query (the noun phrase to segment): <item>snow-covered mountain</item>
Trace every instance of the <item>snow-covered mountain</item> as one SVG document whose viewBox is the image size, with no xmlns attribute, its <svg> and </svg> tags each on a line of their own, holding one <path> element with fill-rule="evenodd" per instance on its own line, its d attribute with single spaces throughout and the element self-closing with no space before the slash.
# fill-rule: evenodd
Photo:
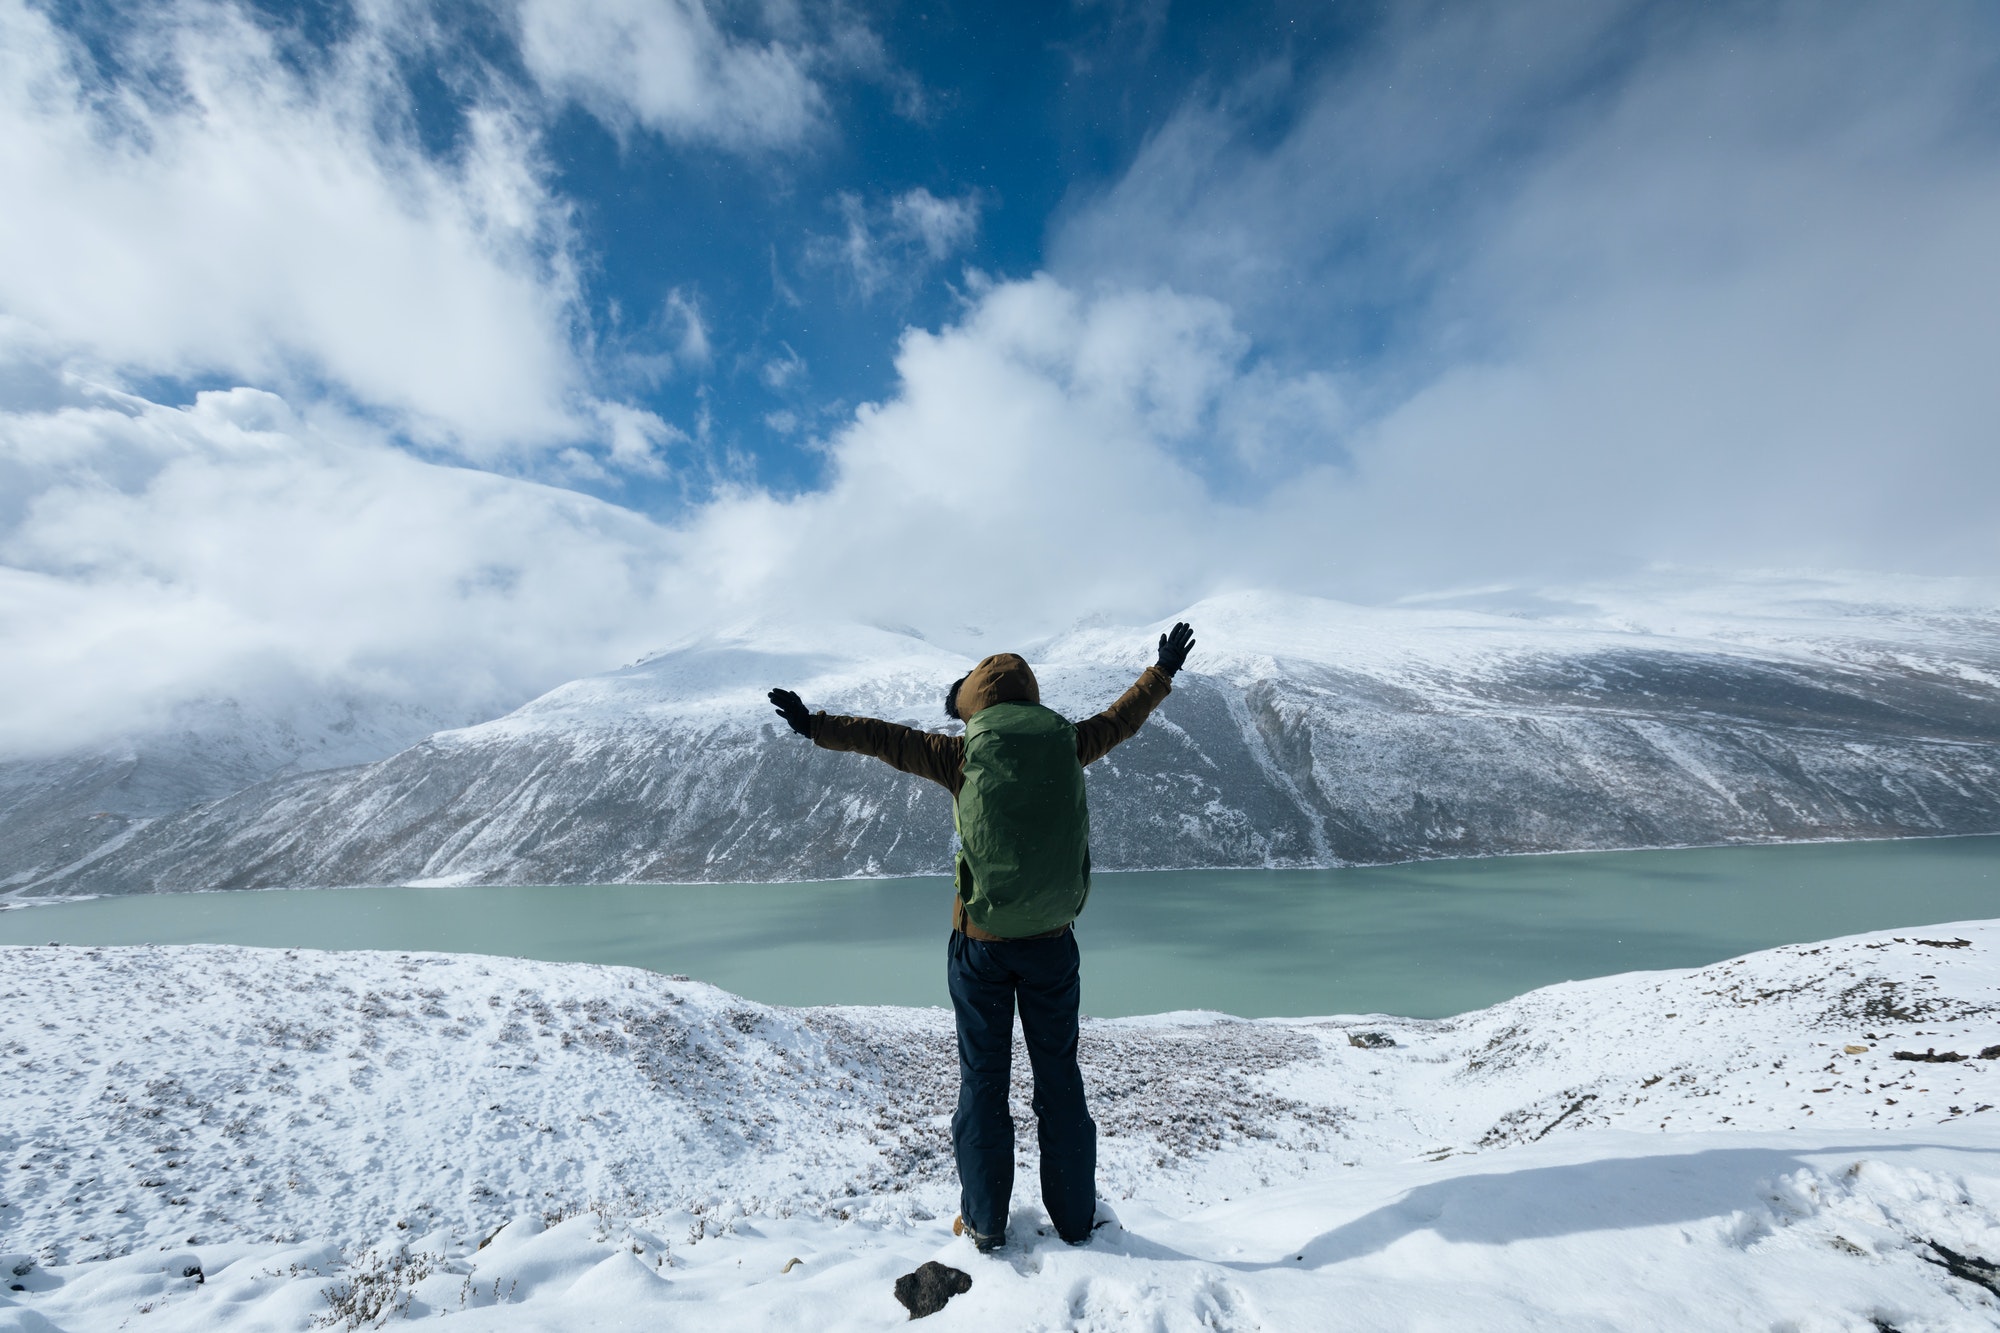
<svg viewBox="0 0 2000 1333">
<path fill-rule="evenodd" d="M 1173 695 L 1141 734 L 1089 771 L 1095 863 L 1102 868 L 1323 864 L 1551 850 L 2000 831 L 2000 612 L 1765 596 L 1736 610 L 1659 598 L 1625 607 L 1535 602 L 1364 608 L 1304 597 L 1246 591 L 1187 608 L 1201 640 Z M 933 872 L 946 866 L 951 823 L 944 792 L 867 759 L 815 749 L 777 724 L 762 696 L 775 683 L 798 689 L 812 706 L 943 728 L 942 688 L 992 645 L 940 644 L 897 628 L 753 624 L 691 639 L 633 666 L 567 684 L 492 722 L 438 733 L 373 764 L 263 779 L 219 799 L 127 825 L 86 863 L 52 858 L 13 877 L 22 896 L 232 887 L 419 882 L 741 881 Z M 1082 628 L 1026 648 L 1052 707 L 1079 717 L 1108 705 L 1151 657 L 1158 626 Z M 22 868 L 34 851 L 9 843 L 0 854 Z"/>
<path fill-rule="evenodd" d="M 0 890 L 86 868 L 160 817 L 205 804 L 270 779 L 366 763 L 395 753 L 454 721 L 443 709 L 398 695 L 289 690 L 245 700 L 227 696 L 190 701 L 175 708 L 158 723 L 132 736 L 58 752 L 0 759 Z"/>
</svg>

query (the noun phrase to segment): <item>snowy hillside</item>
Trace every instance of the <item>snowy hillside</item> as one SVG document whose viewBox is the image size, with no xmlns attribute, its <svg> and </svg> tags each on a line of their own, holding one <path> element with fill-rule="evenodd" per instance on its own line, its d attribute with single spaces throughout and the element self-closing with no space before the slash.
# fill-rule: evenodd
<svg viewBox="0 0 2000 1333">
<path fill-rule="evenodd" d="M 1094 856 L 1099 867 L 1290 866 L 1532 851 L 2000 831 L 2000 613 L 1812 599 L 1674 602 L 1364 608 L 1296 596 L 1241 592 L 1188 607 L 1201 645 L 1153 724 L 1090 771 Z M 949 807 L 942 791 L 858 757 L 815 750 L 774 723 L 762 694 L 773 683 L 798 688 L 811 705 L 942 728 L 941 692 L 988 644 L 936 644 L 905 630 L 753 624 L 694 638 L 626 669 L 566 684 L 499 720 L 435 735 L 376 764 L 261 781 L 223 799 L 154 819 L 83 864 L 52 861 L 13 880 L 20 896 L 225 887 L 424 882 L 746 881 L 935 872 L 947 864 Z M 1082 628 L 1028 649 L 1052 706 L 1078 717 L 1108 705 L 1150 658 L 1158 626 Z"/>
<path fill-rule="evenodd" d="M 1037 1232 L 1033 1133 L 1023 1136 L 1012 1246 L 986 1258 L 949 1234 L 956 1196 L 945 1128 L 956 1069 L 943 1010 L 765 1008 L 701 984 L 632 970 L 435 954 L 336 954 L 209 947 L 1 949 L 0 1238 L 12 1292 L 0 1291 L 0 1330 L 301 1328 L 345 1302 L 497 1330 L 658 1326 L 843 1329 L 900 1324 L 892 1279 L 934 1257 L 973 1275 L 935 1327 L 980 1329 L 1319 1328 L 1332 1310 L 1351 1328 L 1987 1329 L 2000 1320 L 1989 1269 L 2000 1246 L 2000 923 L 1959 923 L 1768 951 L 1706 968 L 1563 984 L 1447 1021 L 1369 1017 L 1245 1021 L 1201 1013 L 1086 1023 L 1083 1056 L 1104 1143 L 1099 1187 L 1118 1220 L 1077 1251 Z"/>
</svg>

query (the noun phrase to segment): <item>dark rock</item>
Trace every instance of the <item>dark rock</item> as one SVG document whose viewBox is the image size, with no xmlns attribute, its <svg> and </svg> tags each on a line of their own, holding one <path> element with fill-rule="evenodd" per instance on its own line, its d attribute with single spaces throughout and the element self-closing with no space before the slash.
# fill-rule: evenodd
<svg viewBox="0 0 2000 1333">
<path fill-rule="evenodd" d="M 952 1296 L 968 1291 L 973 1282 L 970 1275 L 961 1270 L 928 1260 L 913 1272 L 899 1277 L 895 1284 L 896 1299 L 909 1310 L 911 1319 L 926 1317 L 941 1310 Z"/>
<path fill-rule="evenodd" d="M 1380 1032 L 1349 1032 L 1348 1037 L 1351 1046 L 1366 1049 L 1374 1049 L 1394 1047 L 1398 1045 L 1390 1035 Z"/>
<path fill-rule="evenodd" d="M 2000 1296 L 2000 1266 L 1974 1256 L 1963 1255 L 1930 1239 L 1924 1243 L 1940 1257 L 1935 1259 L 1921 1253 L 1918 1257 L 1944 1268 L 1954 1276 L 1975 1284 Z"/>
<path fill-rule="evenodd" d="M 1953 1063 L 1964 1061 L 1967 1057 L 1962 1054 L 1951 1051 L 1940 1053 L 1933 1048 L 1927 1048 L 1926 1052 L 1922 1053 L 1899 1051 L 1893 1053 L 1893 1059 L 1916 1062 Z"/>
</svg>

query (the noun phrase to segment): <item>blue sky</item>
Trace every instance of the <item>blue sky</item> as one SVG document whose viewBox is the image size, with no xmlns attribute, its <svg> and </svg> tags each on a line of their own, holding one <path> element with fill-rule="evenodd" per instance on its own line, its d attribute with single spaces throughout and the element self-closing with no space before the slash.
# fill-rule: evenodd
<svg viewBox="0 0 2000 1333">
<path fill-rule="evenodd" d="M 802 4 L 787 0 L 357 0 L 0 0 L 0 636 L 0 692 L 38 705 L 0 723 L 0 749 L 156 723 L 201 698 L 339 693 L 477 713 L 718 623 L 805 615 L 1034 636 L 1095 616 L 1142 623 L 1224 588 L 1263 587 L 1364 601 L 1625 581 L 1651 570 L 1858 570 L 1913 577 L 2000 576 L 2000 376 L 2000 19 L 1988 5 L 1900 7 L 1535 0 L 1504 4 Z"/>
<path fill-rule="evenodd" d="M 903 328 L 948 323 L 963 304 L 966 268 L 998 279 L 1025 278 L 1050 264 L 1049 242 L 1067 208 L 1112 186 L 1145 141 L 1188 98 L 1281 65 L 1312 69 L 1353 48 L 1381 15 L 1320 5 L 1220 6 L 1173 15 L 1162 5 L 1003 6 L 966 4 L 859 9 L 836 20 L 865 35 L 861 59 L 835 54 L 817 71 L 825 115 L 796 139 L 744 152 L 647 133 L 573 103 L 551 116 L 544 141 L 554 187 L 574 206 L 593 333 L 638 358 L 679 345 L 688 308 L 698 312 L 713 360 L 697 372 L 654 379 L 605 367 L 616 387 L 679 425 L 711 421 L 709 443 L 767 486 L 801 490 L 824 482 L 825 456 L 809 445 L 863 403 L 893 394 L 893 351 Z M 411 65 L 410 84 L 429 151 L 448 156 L 463 143 L 469 83 L 457 50 L 433 50 Z M 527 78 L 493 14 L 459 11 L 482 64 Z M 922 190 L 964 221 L 928 243 L 895 216 L 896 201 Z M 688 478 L 628 489 L 620 499 L 666 509 L 685 497 Z M 772 30 L 747 8 L 732 15 L 734 32 L 750 42 Z M 299 24 L 297 8 L 271 7 L 276 24 Z M 1263 113 L 1274 129 L 1284 113 L 1275 105 Z"/>
<path fill-rule="evenodd" d="M 1663 21 L 1640 7 L 1489 106 L 1450 108 L 1483 71 L 1453 67 L 1413 75 L 1453 131 L 1423 146 L 1401 178 L 1373 182 L 1286 237 L 1257 274 L 1187 274 L 1181 255 L 1134 252 L 1100 208 L 1162 133 L 1205 115 L 1243 157 L 1284 145 L 1318 103 L 1394 49 L 1400 10 L 1385 5 L 892 5 L 836 10 L 712 6 L 717 43 L 790 50 L 818 103 L 799 123 L 748 137 L 651 124 L 631 107 L 538 80 L 508 7 L 471 4 L 414 7 L 421 25 L 385 6 L 257 2 L 239 10 L 304 85 L 333 80 L 353 47 L 381 42 L 391 65 L 382 136 L 451 167 L 468 153 L 472 119 L 501 99 L 534 99 L 535 168 L 563 219 L 578 284 L 573 330 L 600 393 L 651 411 L 688 437 L 671 475 L 565 476 L 564 483 L 667 516 L 726 478 L 797 492 L 826 482 L 824 439 L 862 403 L 894 396 L 896 343 L 904 328 L 948 325 L 965 306 L 968 275 L 1004 282 L 1051 270 L 1077 284 L 1174 282 L 1229 301 L 1261 357 L 1387 379 L 1378 392 L 1398 392 L 1397 359 L 1429 353 L 1424 316 L 1445 268 L 1435 252 L 1574 116 L 1588 114 Z M 147 7 L 94 3 L 45 7 L 78 48 L 98 96 L 137 87 L 166 102 L 176 76 L 160 59 Z M 207 374 L 135 378 L 169 400 L 239 382 L 225 365 Z M 911 205 L 930 206 L 934 230 L 919 232 Z M 707 357 L 684 357 L 692 320 Z M 624 19 L 679 6 L 631 6 Z M 1536 52 L 1494 55 L 1531 64 Z"/>
</svg>

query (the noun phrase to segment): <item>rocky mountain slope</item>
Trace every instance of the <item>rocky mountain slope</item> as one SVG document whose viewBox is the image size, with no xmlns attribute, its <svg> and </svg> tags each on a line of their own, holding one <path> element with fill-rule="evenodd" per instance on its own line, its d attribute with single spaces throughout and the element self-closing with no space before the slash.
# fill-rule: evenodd
<svg viewBox="0 0 2000 1333">
<path fill-rule="evenodd" d="M 1508 614 L 1460 608 L 1367 609 L 1302 597 L 1242 592 L 1188 608 L 1202 641 L 1172 696 L 1142 733 L 1089 771 L 1095 863 L 1102 868 L 1324 864 L 1568 849 L 2000 831 L 2000 614 L 1801 604 L 1734 614 L 1653 605 L 1645 618 L 1544 606 Z M 622 670 L 570 683 L 493 722 L 439 733 L 376 763 L 276 778 L 130 826 L 89 861 L 16 871 L 12 888 L 23 896 L 243 887 L 423 882 L 742 881 L 940 872 L 949 860 L 950 817 L 945 793 L 868 759 L 816 750 L 774 722 L 761 694 L 772 683 L 798 688 L 811 705 L 942 728 L 941 689 L 989 646 L 937 643 L 890 628 L 755 626 L 701 637 Z M 1109 704 L 1149 658 L 1156 627 L 1082 629 L 1029 648 L 1050 706 L 1079 717 Z"/>
</svg>

